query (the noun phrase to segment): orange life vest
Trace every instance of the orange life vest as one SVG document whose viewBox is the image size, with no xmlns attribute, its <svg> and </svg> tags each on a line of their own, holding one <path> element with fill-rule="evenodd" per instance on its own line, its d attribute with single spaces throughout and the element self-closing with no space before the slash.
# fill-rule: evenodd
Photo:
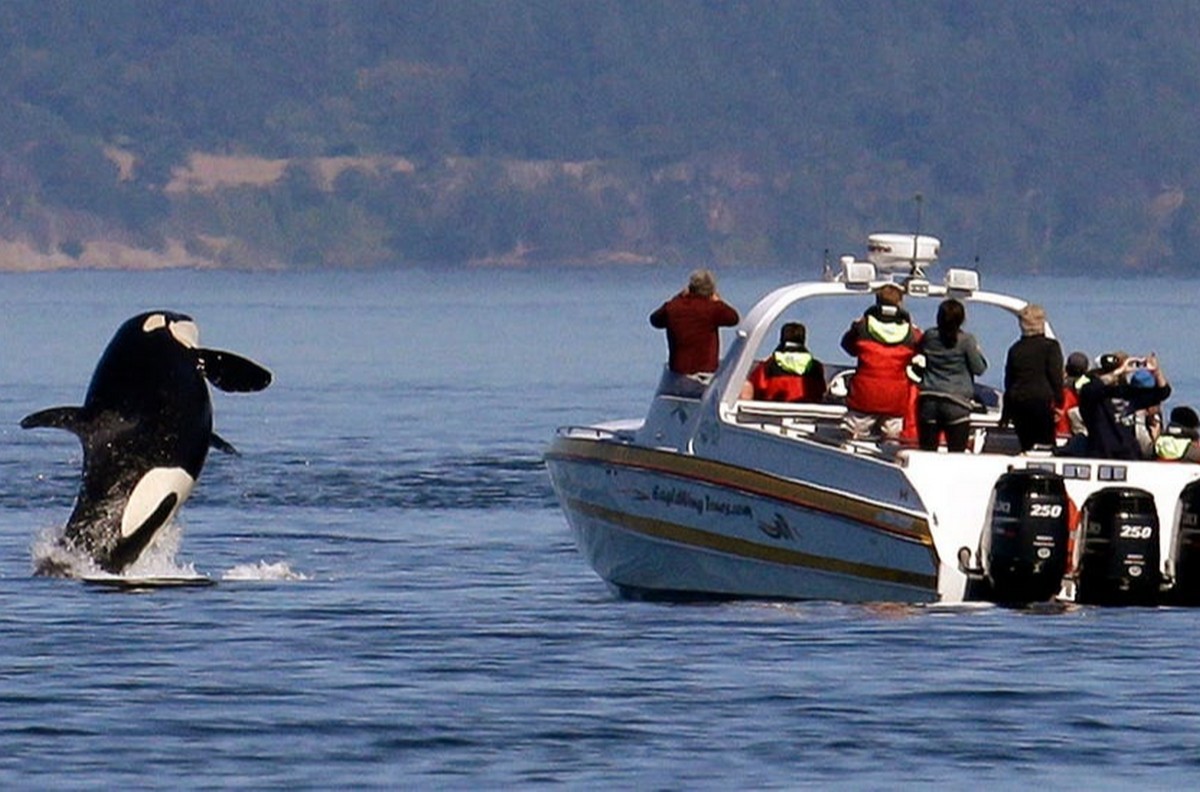
<svg viewBox="0 0 1200 792">
<path fill-rule="evenodd" d="M 749 380 L 754 390 L 754 398 L 767 401 L 792 402 L 815 402 L 823 399 L 825 392 L 825 384 L 822 373 L 823 369 L 808 355 L 807 364 L 800 366 L 803 372 L 781 370 L 772 376 L 772 357 L 760 362 L 751 373 Z"/>
<path fill-rule="evenodd" d="M 1063 390 L 1063 402 L 1061 407 L 1055 407 L 1056 427 L 1056 434 L 1060 437 L 1070 437 L 1072 434 L 1072 430 L 1068 412 L 1074 407 L 1078 406 L 1079 401 L 1078 394 L 1074 387 L 1065 387 Z"/>
<path fill-rule="evenodd" d="M 887 344 L 869 337 L 859 337 L 856 341 L 858 364 L 849 386 L 849 392 L 846 404 L 850 409 L 864 413 L 891 416 L 904 416 L 908 408 L 911 384 L 905 369 L 913 356 L 920 332 L 913 327 L 906 341 L 894 344 Z"/>
</svg>

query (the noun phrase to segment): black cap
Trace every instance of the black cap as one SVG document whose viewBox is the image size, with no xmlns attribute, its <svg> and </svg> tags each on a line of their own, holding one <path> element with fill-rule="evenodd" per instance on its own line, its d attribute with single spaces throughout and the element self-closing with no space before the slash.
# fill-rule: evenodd
<svg viewBox="0 0 1200 792">
<path fill-rule="evenodd" d="M 1192 429 L 1200 428 L 1200 417 L 1193 408 L 1185 406 L 1172 408 L 1169 418 L 1169 423 L 1182 427 Z"/>
<path fill-rule="evenodd" d="M 1100 356 L 1098 361 L 1100 370 L 1104 373 L 1108 373 L 1116 370 L 1120 365 L 1120 359 L 1116 353 L 1108 353 Z"/>
</svg>

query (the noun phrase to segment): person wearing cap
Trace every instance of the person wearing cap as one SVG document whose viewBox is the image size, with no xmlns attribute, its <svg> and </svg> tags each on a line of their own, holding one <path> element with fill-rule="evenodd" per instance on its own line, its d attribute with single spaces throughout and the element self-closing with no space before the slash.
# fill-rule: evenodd
<svg viewBox="0 0 1200 792">
<path fill-rule="evenodd" d="M 961 329 L 966 317 L 964 303 L 952 298 L 943 301 L 938 307 L 936 331 L 924 333 L 918 345 L 918 357 L 925 357 L 918 387 L 917 426 L 919 448 L 926 450 L 937 450 L 940 435 L 944 434 L 948 452 L 965 452 L 970 432 L 970 416 L 975 389 L 973 379 L 986 371 L 987 363 L 974 336 Z"/>
<path fill-rule="evenodd" d="M 1045 335 L 1046 314 L 1042 305 L 1028 304 L 1017 313 L 1022 337 L 1009 348 L 1006 358 L 1001 424 L 1011 423 L 1017 435 L 1023 453 L 1036 446 L 1055 447 L 1055 411 L 1063 404 L 1063 357 L 1061 347 L 1056 340 Z"/>
<path fill-rule="evenodd" d="M 752 371 L 743 390 L 743 398 L 752 398 L 757 400 L 787 402 L 821 402 L 825 396 L 826 386 L 824 365 L 813 356 L 806 347 L 806 327 L 801 323 L 792 322 L 782 325 L 779 343 L 770 357 L 758 363 Z"/>
<path fill-rule="evenodd" d="M 1074 351 L 1067 358 L 1065 366 L 1062 403 L 1056 411 L 1056 434 L 1059 439 L 1070 438 L 1086 434 L 1086 429 L 1078 412 L 1078 394 L 1076 388 L 1077 383 L 1086 373 L 1090 366 L 1089 356 L 1080 351 Z"/>
<path fill-rule="evenodd" d="M 847 412 L 842 424 L 854 439 L 860 439 L 879 433 L 890 439 L 898 438 L 903 428 L 904 416 L 908 410 L 910 382 L 906 370 L 915 353 L 921 334 L 902 305 L 904 290 L 892 283 L 886 283 L 876 291 L 874 304 L 853 322 L 841 339 L 841 348 L 857 360 L 855 373 L 850 379 L 846 402 Z"/>
<path fill-rule="evenodd" d="M 1085 352 L 1074 351 L 1067 358 L 1064 374 L 1063 402 L 1055 411 L 1056 422 L 1057 454 L 1065 456 L 1080 456 L 1086 453 L 1087 430 L 1079 411 L 1077 386 L 1090 367 L 1090 361 Z"/>
<path fill-rule="evenodd" d="M 1195 410 L 1187 406 L 1176 407 L 1170 412 L 1168 424 L 1156 440 L 1154 448 L 1156 459 L 1168 461 L 1183 461 L 1200 463 L 1200 424 L 1200 417 Z"/>
<path fill-rule="evenodd" d="M 735 326 L 740 320 L 738 312 L 719 297 L 713 273 L 706 269 L 697 269 L 690 274 L 688 285 L 678 294 L 654 311 L 648 318 L 652 326 L 666 331 L 668 350 L 668 376 L 663 378 L 666 389 L 680 395 L 699 396 L 719 363 L 719 328 Z"/>
<path fill-rule="evenodd" d="M 1108 353 L 1099 359 L 1099 366 L 1087 373 L 1078 386 L 1080 412 L 1088 431 L 1087 455 L 1098 458 L 1135 460 L 1145 458 L 1136 430 L 1137 413 L 1160 404 L 1170 396 L 1171 388 L 1156 356 L 1152 354 L 1144 358 L 1129 357 L 1123 353 Z"/>
</svg>

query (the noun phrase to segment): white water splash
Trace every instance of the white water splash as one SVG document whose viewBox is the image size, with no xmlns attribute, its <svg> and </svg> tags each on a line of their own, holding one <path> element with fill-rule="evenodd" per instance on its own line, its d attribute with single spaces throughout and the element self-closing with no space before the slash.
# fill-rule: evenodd
<svg viewBox="0 0 1200 792">
<path fill-rule="evenodd" d="M 192 563 L 181 564 L 176 558 L 182 541 L 183 529 L 176 523 L 169 523 L 158 530 L 150 543 L 138 558 L 123 571 L 121 576 L 133 578 L 194 578 L 200 576 Z"/>
<path fill-rule="evenodd" d="M 225 571 L 222 575 L 222 580 L 229 581 L 300 581 L 309 579 L 306 575 L 292 570 L 287 562 L 268 563 L 260 560 L 257 564 L 239 564 Z"/>
<path fill-rule="evenodd" d="M 31 548 L 34 575 L 80 578 L 103 573 L 86 554 L 66 548 L 60 542 L 63 532 L 63 526 L 50 526 L 37 533 Z"/>
<path fill-rule="evenodd" d="M 98 567 L 89 555 L 64 546 L 61 542 L 64 529 L 60 526 L 43 529 L 35 538 L 31 550 L 34 574 L 84 579 L 176 580 L 187 581 L 205 578 L 192 563 L 181 563 L 177 558 L 183 535 L 183 528 L 176 523 L 170 523 L 159 530 L 149 545 L 138 559 L 119 574 L 110 573 Z M 223 573 L 221 579 L 227 581 L 298 581 L 309 580 L 308 576 L 293 570 L 286 561 L 271 563 L 261 560 L 256 563 L 237 564 Z"/>
<path fill-rule="evenodd" d="M 176 558 L 182 539 L 183 530 L 177 523 L 171 523 L 160 529 L 138 559 L 119 574 L 113 574 L 102 569 L 85 553 L 66 547 L 62 542 L 63 526 L 45 528 L 35 538 L 31 551 L 35 574 L 62 577 L 95 579 L 112 578 L 146 579 L 150 578 L 191 580 L 202 577 L 191 563 L 181 564 Z"/>
</svg>

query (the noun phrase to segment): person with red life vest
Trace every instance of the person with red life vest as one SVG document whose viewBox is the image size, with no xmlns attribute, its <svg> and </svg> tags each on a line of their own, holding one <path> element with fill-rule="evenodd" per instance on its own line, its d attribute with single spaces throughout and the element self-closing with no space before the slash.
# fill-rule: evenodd
<svg viewBox="0 0 1200 792">
<path fill-rule="evenodd" d="M 805 325 L 793 322 L 785 324 L 781 329 L 779 344 L 770 357 L 758 363 L 752 371 L 743 392 L 743 397 L 766 401 L 793 402 L 822 402 L 825 396 L 826 386 L 824 365 L 807 350 Z"/>
<path fill-rule="evenodd" d="M 904 291 L 896 284 L 886 283 L 876 291 L 876 302 L 854 321 L 841 339 L 841 349 L 858 360 L 855 372 L 850 379 L 846 402 L 847 410 L 843 425 L 855 440 L 878 434 L 889 439 L 897 439 L 902 432 L 910 398 L 910 384 L 906 371 L 922 334 L 902 305 Z"/>
<path fill-rule="evenodd" d="M 1200 463 L 1200 417 L 1192 407 L 1180 406 L 1172 409 L 1169 415 L 1168 425 L 1156 439 L 1154 449 L 1156 458 L 1160 460 Z"/>
<path fill-rule="evenodd" d="M 1079 350 L 1068 355 L 1065 366 L 1063 388 L 1063 404 L 1055 410 L 1056 426 L 1056 435 L 1060 438 L 1067 438 L 1077 434 L 1086 434 L 1086 430 L 1078 411 L 1078 396 L 1076 385 L 1081 377 L 1085 375 L 1090 365 L 1088 356 Z"/>
<path fill-rule="evenodd" d="M 716 281 L 713 273 L 705 268 L 690 273 L 688 286 L 653 312 L 649 318 L 651 326 L 666 330 L 668 349 L 668 368 L 659 391 L 686 396 L 700 396 L 719 363 L 719 328 L 737 325 L 740 319 L 737 311 L 722 300 L 716 290 Z"/>
<path fill-rule="evenodd" d="M 1065 366 L 1062 404 L 1055 409 L 1055 431 L 1057 440 L 1060 445 L 1058 453 L 1065 456 L 1076 456 L 1086 453 L 1087 429 L 1079 410 L 1078 386 L 1088 370 L 1090 363 L 1087 354 L 1081 351 L 1074 351 L 1068 356 Z"/>
</svg>

